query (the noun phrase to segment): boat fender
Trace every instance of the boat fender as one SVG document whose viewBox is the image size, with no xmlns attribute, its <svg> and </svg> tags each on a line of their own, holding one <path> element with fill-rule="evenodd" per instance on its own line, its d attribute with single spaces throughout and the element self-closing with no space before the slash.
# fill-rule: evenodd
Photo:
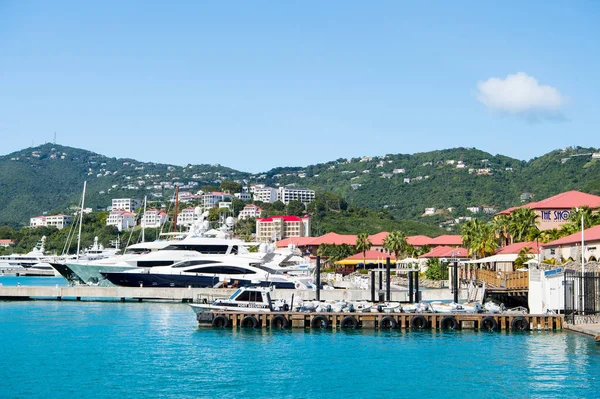
<svg viewBox="0 0 600 399">
<path fill-rule="evenodd" d="M 295 286 L 296 289 L 300 289 L 301 286 L 300 283 L 296 283 Z"/>
<path fill-rule="evenodd" d="M 316 315 L 311 321 L 311 328 L 316 329 L 325 329 L 330 327 L 330 324 L 328 318 L 322 315 Z"/>
<path fill-rule="evenodd" d="M 441 319 L 440 324 L 440 328 L 442 329 L 455 330 L 459 329 L 459 324 L 454 316 L 446 316 Z"/>
<path fill-rule="evenodd" d="M 212 326 L 214 327 L 221 328 L 228 327 L 230 323 L 230 321 L 227 317 L 222 315 L 217 315 L 212 321 Z"/>
<path fill-rule="evenodd" d="M 379 304 L 381 305 L 377 305 L 377 311 L 381 313 L 383 312 L 383 305 Z"/>
<path fill-rule="evenodd" d="M 259 323 L 255 316 L 248 315 L 243 318 L 240 323 L 240 327 L 245 328 L 249 327 L 250 328 L 257 328 L 259 325 Z"/>
<path fill-rule="evenodd" d="M 286 302 L 285 305 L 284 303 L 282 309 L 284 312 L 288 312 L 290 307 L 289 306 Z"/>
<path fill-rule="evenodd" d="M 494 331 L 498 329 L 498 324 L 496 320 L 492 317 L 491 316 L 487 316 L 482 319 L 480 323 L 480 328 L 481 330 Z"/>
<path fill-rule="evenodd" d="M 410 321 L 410 325 L 411 329 L 424 329 L 428 328 L 428 324 L 429 324 L 427 320 L 424 316 L 420 315 L 418 315 L 413 317 Z"/>
<path fill-rule="evenodd" d="M 353 316 L 348 315 L 350 316 L 346 316 L 341 320 L 340 327 L 343 328 L 355 329 L 358 327 L 358 323 L 357 319 Z"/>
<path fill-rule="evenodd" d="M 278 314 L 280 315 L 275 315 L 271 320 L 270 324 L 271 328 L 278 328 L 283 329 L 287 328 L 289 323 L 285 316 Z"/>
<path fill-rule="evenodd" d="M 395 318 L 391 316 L 384 316 L 380 321 L 379 323 L 380 329 L 396 329 L 398 325 L 398 324 Z"/>
<path fill-rule="evenodd" d="M 514 331 L 528 331 L 530 327 L 529 323 L 525 317 L 519 316 L 513 319 L 511 323 L 511 329 Z"/>
</svg>

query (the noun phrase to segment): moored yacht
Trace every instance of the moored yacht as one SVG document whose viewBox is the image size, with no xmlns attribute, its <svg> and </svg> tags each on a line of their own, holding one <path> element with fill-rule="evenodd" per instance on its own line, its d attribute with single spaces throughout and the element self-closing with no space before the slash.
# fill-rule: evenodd
<svg viewBox="0 0 600 399">
<path fill-rule="evenodd" d="M 272 287 L 286 289 L 314 289 L 309 277 L 302 278 L 281 273 L 274 273 L 261 267 L 261 260 L 255 256 L 226 254 L 228 255 L 204 255 L 184 260 L 169 266 L 158 266 L 150 268 L 139 268 L 118 272 L 102 272 L 103 276 L 112 283 L 119 286 L 142 287 L 216 288 L 227 286 L 241 287 L 254 286 Z"/>
</svg>

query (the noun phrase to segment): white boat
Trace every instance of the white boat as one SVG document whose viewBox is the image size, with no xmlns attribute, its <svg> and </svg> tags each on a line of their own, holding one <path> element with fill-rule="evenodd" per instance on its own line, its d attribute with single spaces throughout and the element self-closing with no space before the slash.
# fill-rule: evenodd
<svg viewBox="0 0 600 399">
<path fill-rule="evenodd" d="M 0 256 L 0 269 L 5 270 L 17 270 L 32 267 L 33 265 L 45 262 L 47 256 L 44 254 L 46 237 L 44 235 L 41 239 L 29 253 L 25 254 L 15 254 Z"/>
<path fill-rule="evenodd" d="M 478 302 L 460 304 L 452 302 L 450 303 L 445 303 L 437 301 L 428 303 L 433 312 L 438 313 L 477 313 L 482 311 L 482 305 Z"/>
<path fill-rule="evenodd" d="M 189 304 L 197 315 L 206 312 L 223 312 L 228 311 L 251 312 L 255 313 L 260 312 L 285 311 L 289 310 L 289 305 L 283 300 L 272 300 L 271 296 L 272 288 L 250 287 L 242 287 L 235 291 L 229 298 L 216 300 L 211 303 L 199 303 Z"/>
<path fill-rule="evenodd" d="M 266 286 L 284 289 L 314 289 L 309 277 L 302 278 L 284 273 L 274 273 L 261 267 L 260 258 L 253 256 L 228 254 L 230 255 L 210 255 L 198 256 L 181 261 L 169 266 L 158 266 L 150 268 L 138 268 L 117 272 L 102 272 L 102 276 L 117 286 L 142 287 L 219 288 L 229 286 L 241 287 L 246 286 Z"/>
</svg>

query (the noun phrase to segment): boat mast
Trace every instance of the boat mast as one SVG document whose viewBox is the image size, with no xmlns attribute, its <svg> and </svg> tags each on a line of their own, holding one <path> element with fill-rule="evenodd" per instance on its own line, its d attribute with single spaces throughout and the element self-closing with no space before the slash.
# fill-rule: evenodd
<svg viewBox="0 0 600 399">
<path fill-rule="evenodd" d="M 81 239 L 82 225 L 83 213 L 85 197 L 86 187 L 87 181 L 84 181 L 84 185 L 82 198 L 80 212 L 79 228 L 78 233 L 77 249 L 76 256 L 77 261 L 79 258 Z"/>
<path fill-rule="evenodd" d="M 144 199 L 144 204 L 142 220 L 142 234 L 141 241 L 144 242 L 145 242 L 145 220 L 144 222 L 145 217 L 147 201 L 147 196 L 145 196 Z"/>
<path fill-rule="evenodd" d="M 178 204 L 178 196 L 179 186 L 176 186 L 175 197 L 175 203 L 174 216 L 173 221 L 174 219 L 173 226 L 173 232 L 176 233 L 177 231 L 177 224 Z"/>
</svg>

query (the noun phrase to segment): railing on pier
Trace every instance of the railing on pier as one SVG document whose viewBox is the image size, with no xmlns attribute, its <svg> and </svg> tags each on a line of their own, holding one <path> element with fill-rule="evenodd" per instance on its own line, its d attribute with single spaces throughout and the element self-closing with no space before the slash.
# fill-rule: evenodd
<svg viewBox="0 0 600 399">
<path fill-rule="evenodd" d="M 502 288 L 510 290 L 513 289 L 528 289 L 529 285 L 528 286 L 529 280 L 528 271 L 504 272 L 500 272 L 480 269 L 475 271 L 476 279 L 483 281 L 490 287 L 497 288 Z"/>
</svg>

